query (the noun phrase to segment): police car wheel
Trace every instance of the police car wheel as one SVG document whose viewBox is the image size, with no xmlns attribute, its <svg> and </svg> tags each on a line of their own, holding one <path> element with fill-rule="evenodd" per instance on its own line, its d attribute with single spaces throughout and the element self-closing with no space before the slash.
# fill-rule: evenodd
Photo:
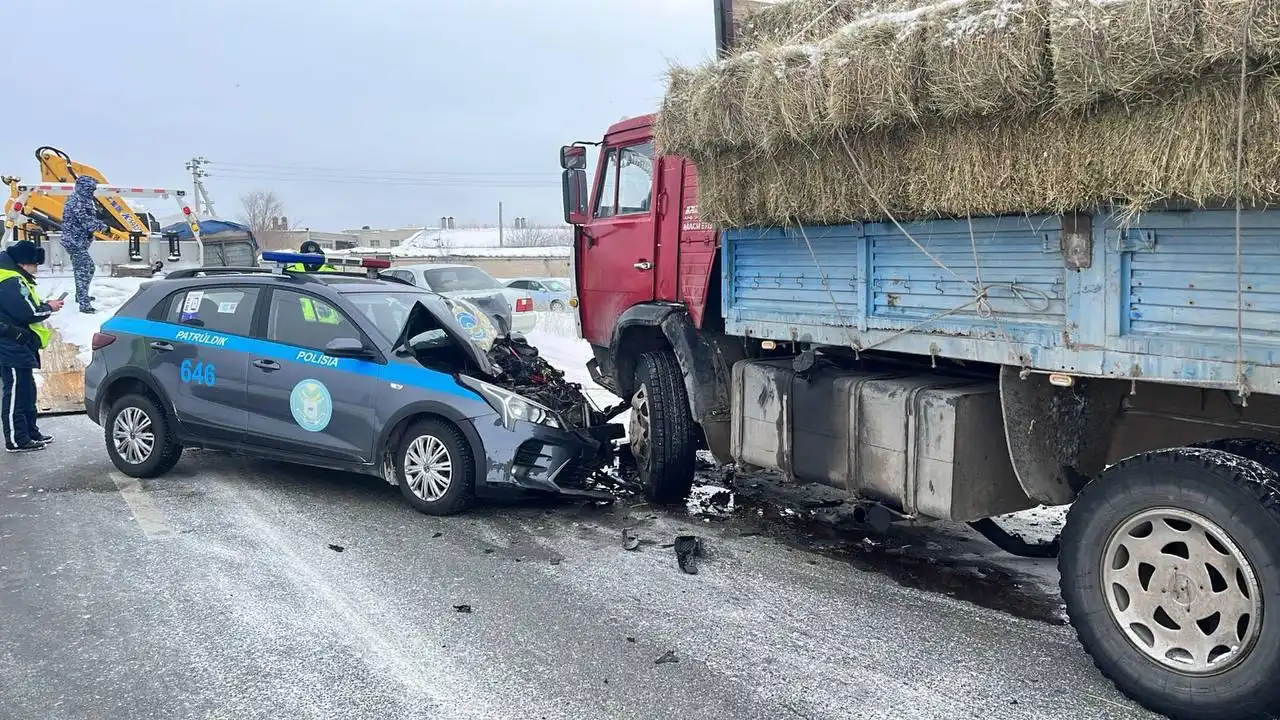
<svg viewBox="0 0 1280 720">
<path fill-rule="evenodd" d="M 119 471 L 131 477 L 146 478 L 162 475 L 173 468 L 181 454 L 182 448 L 172 441 L 167 419 L 156 403 L 144 395 L 128 395 L 115 402 L 109 411 L 105 428 L 105 435 L 107 450 L 112 462 Z"/>
<path fill-rule="evenodd" d="M 474 499 L 474 467 L 468 445 L 459 430 L 449 423 L 439 420 L 424 420 L 413 424 L 405 433 L 396 452 L 395 466 L 398 483 L 405 498 L 417 511 L 434 515 L 449 515 L 464 511 Z"/>
</svg>

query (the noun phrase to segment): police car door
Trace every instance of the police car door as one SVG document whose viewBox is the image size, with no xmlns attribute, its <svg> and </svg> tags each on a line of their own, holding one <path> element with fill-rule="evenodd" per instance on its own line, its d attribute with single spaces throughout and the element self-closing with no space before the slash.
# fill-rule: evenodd
<svg viewBox="0 0 1280 720">
<path fill-rule="evenodd" d="M 334 339 L 354 339 L 373 347 L 359 328 L 342 312 L 317 296 L 275 287 L 271 292 L 263 338 L 270 351 L 249 356 L 248 400 L 250 412 L 246 442 L 306 459 L 323 458 L 349 463 L 372 463 L 375 431 L 375 399 L 383 366 L 375 362 L 326 356 L 322 349 Z"/>
<path fill-rule="evenodd" d="M 251 329 L 260 289 L 255 287 L 205 286 L 178 291 L 158 304 L 151 314 L 146 347 L 150 372 L 173 402 L 177 419 L 187 435 L 237 443 L 243 436 L 248 416 L 245 406 L 248 362 L 245 356 L 246 345 L 252 344 Z"/>
</svg>

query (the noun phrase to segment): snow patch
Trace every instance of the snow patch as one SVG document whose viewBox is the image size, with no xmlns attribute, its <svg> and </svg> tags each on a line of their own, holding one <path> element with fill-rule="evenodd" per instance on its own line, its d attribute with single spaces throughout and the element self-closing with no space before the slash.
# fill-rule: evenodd
<svg viewBox="0 0 1280 720">
<path fill-rule="evenodd" d="M 64 292 L 68 293 L 64 308 L 50 317 L 48 324 L 59 333 L 62 341 L 80 347 L 79 359 L 85 366 L 90 362 L 92 337 L 144 283 L 150 282 L 153 278 L 108 278 L 96 279 L 91 283 L 90 292 L 96 299 L 93 304 L 99 312 L 95 314 L 81 314 L 74 301 L 74 278 L 69 275 L 37 276 L 37 286 L 42 298 L 51 300 Z"/>
</svg>

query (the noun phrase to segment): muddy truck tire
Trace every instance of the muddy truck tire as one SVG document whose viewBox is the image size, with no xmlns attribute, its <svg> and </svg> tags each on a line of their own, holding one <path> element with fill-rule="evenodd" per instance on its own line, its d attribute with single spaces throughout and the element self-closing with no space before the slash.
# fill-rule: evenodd
<svg viewBox="0 0 1280 720">
<path fill-rule="evenodd" d="M 1280 712 L 1280 589 L 1280 475 L 1255 460 L 1212 448 L 1180 448 L 1137 455 L 1109 468 L 1083 489 L 1070 510 L 1061 539 L 1061 588 L 1070 621 L 1096 665 L 1123 692 L 1147 708 L 1179 720 L 1237 720 L 1269 718 Z"/>
<path fill-rule="evenodd" d="M 631 402 L 630 442 L 645 496 L 655 504 L 676 504 L 684 501 L 690 492 L 695 470 L 696 453 L 695 426 L 680 368 L 674 354 L 668 351 L 643 353 L 637 361 L 634 379 L 635 390 Z"/>
</svg>

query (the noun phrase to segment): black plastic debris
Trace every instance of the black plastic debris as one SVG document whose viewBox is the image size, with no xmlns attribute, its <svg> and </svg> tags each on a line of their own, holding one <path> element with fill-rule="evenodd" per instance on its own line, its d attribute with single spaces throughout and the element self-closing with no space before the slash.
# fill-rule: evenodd
<svg viewBox="0 0 1280 720">
<path fill-rule="evenodd" d="M 434 532 L 432 536 L 432 538 L 438 538 L 442 537 L 443 533 L 441 532 Z"/>
<path fill-rule="evenodd" d="M 625 640 L 629 643 L 635 643 L 637 642 L 635 637 L 631 636 L 627 636 Z"/>
<path fill-rule="evenodd" d="M 334 544 L 330 544 L 326 547 L 331 550 L 340 553 L 345 551 L 345 547 L 341 545 Z"/>
<path fill-rule="evenodd" d="M 640 539 L 632 534 L 632 528 L 624 528 L 622 531 L 623 546 L 625 550 L 634 551 L 638 549 L 640 545 Z"/>
<path fill-rule="evenodd" d="M 563 559 L 558 557 L 550 558 L 550 564 L 554 566 L 560 565 Z"/>
<path fill-rule="evenodd" d="M 680 569 L 687 574 L 698 574 L 696 558 L 702 555 L 702 547 L 700 537 L 693 535 L 682 535 L 675 538 L 674 548 L 676 553 Z"/>
<path fill-rule="evenodd" d="M 674 650 L 669 650 L 655 660 L 655 664 L 679 663 L 679 660 Z"/>
<path fill-rule="evenodd" d="M 472 613 L 472 606 L 468 604 L 459 604 L 453 606 L 454 610 L 459 613 L 469 614 Z"/>
</svg>

